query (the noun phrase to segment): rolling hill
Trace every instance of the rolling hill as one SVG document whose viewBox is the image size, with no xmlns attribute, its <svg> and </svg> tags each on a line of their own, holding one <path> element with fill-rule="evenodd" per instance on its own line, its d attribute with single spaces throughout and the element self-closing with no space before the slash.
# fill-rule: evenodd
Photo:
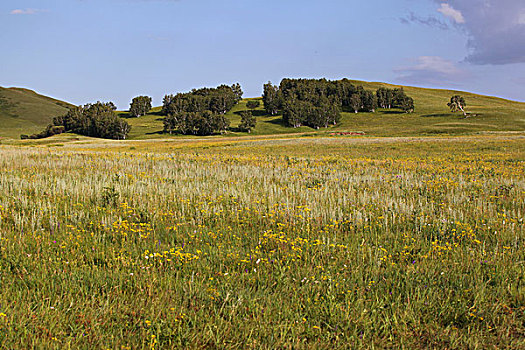
<svg viewBox="0 0 525 350">
<path fill-rule="evenodd" d="M 406 114 L 396 110 L 379 110 L 374 113 L 353 113 L 343 112 L 341 121 L 337 126 L 326 129 L 315 130 L 309 127 L 291 128 L 283 125 L 281 115 L 271 116 L 265 113 L 262 105 L 254 111 L 257 121 L 257 125 L 250 135 L 290 134 L 301 133 L 324 134 L 336 132 L 363 132 L 368 135 L 375 136 L 406 136 L 446 134 L 454 135 L 469 134 L 482 132 L 525 131 L 525 103 L 512 101 L 499 98 L 452 90 L 431 89 L 403 86 L 406 94 L 415 99 L 415 113 Z M 148 139 L 169 136 L 161 133 L 163 128 L 162 117 L 159 113 L 160 107 L 152 109 L 151 114 L 138 118 L 131 118 L 127 119 L 132 126 L 129 139 Z M 231 131 L 228 135 L 247 135 L 246 133 L 235 131 L 240 122 L 240 111 L 247 110 L 246 103 L 249 99 L 244 99 L 225 115 L 231 120 Z M 459 94 L 465 97 L 467 104 L 467 110 L 472 116 L 465 119 L 461 113 L 451 113 L 447 105 L 451 95 Z M 365 89 L 374 90 L 380 87 L 392 88 L 401 86 L 375 82 L 352 81 L 356 85 L 362 85 Z M 129 115 L 125 112 L 120 112 L 120 116 L 127 118 Z"/>
<path fill-rule="evenodd" d="M 291 128 L 283 125 L 281 115 L 271 116 L 266 114 L 262 105 L 254 111 L 257 121 L 257 125 L 250 135 L 295 134 L 303 133 L 323 135 L 341 132 L 362 132 L 371 136 L 401 136 L 474 134 L 482 132 L 525 132 L 525 103 L 512 101 L 499 98 L 452 90 L 430 89 L 404 86 L 406 94 L 415 99 L 415 113 L 406 114 L 396 110 L 379 110 L 374 113 L 353 113 L 343 112 L 341 122 L 336 126 L 326 129 L 315 130 L 309 127 Z M 38 132 L 44 129 L 54 116 L 64 113 L 70 104 L 40 95 L 32 91 L 18 88 L 0 88 L 0 137 L 18 139 L 21 133 L 28 134 Z M 132 128 L 128 139 L 181 138 L 191 138 L 191 136 L 169 135 L 163 134 L 163 117 L 160 113 L 160 107 L 154 107 L 150 113 L 139 118 L 129 118 L 129 114 L 124 111 L 118 112 L 119 116 L 126 119 Z M 239 112 L 247 109 L 246 104 L 249 99 L 244 99 L 225 115 L 231 120 L 231 127 L 228 136 L 243 136 L 248 134 L 237 130 L 240 120 Z M 455 93 L 465 97 L 467 104 L 467 110 L 472 116 L 465 119 L 461 113 L 451 113 L 446 104 Z M 357 85 L 362 85 L 365 89 L 374 90 L 382 86 L 391 88 L 400 86 L 377 82 L 352 81 Z"/>
<path fill-rule="evenodd" d="M 38 94 L 31 90 L 20 88 L 4 88 L 0 87 L 0 138 L 19 138 L 21 134 L 30 134 L 38 132 L 45 128 L 51 121 L 53 117 L 64 113 L 71 104 Z"/>
</svg>

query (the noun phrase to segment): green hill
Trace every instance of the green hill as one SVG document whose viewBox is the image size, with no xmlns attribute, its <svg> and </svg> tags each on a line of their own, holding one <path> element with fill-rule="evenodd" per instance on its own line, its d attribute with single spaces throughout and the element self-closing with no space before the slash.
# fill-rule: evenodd
<svg viewBox="0 0 525 350">
<path fill-rule="evenodd" d="M 367 135 L 376 136 L 406 136 L 446 134 L 452 135 L 471 134 L 482 132 L 525 131 L 525 103 L 516 102 L 498 98 L 451 90 L 429 89 L 404 86 L 406 94 L 415 100 L 416 113 L 406 114 L 396 110 L 379 110 L 374 113 L 342 113 L 342 120 L 338 125 L 330 128 L 317 130 L 307 127 L 293 128 L 283 125 L 281 115 L 271 116 L 265 113 L 262 105 L 254 111 L 257 121 L 257 125 L 250 135 L 292 134 L 307 133 L 324 135 L 329 133 L 348 132 L 363 132 Z M 40 95 L 32 91 L 18 88 L 0 88 L 0 137 L 18 139 L 21 134 L 29 134 L 42 131 L 54 116 L 64 113 L 69 104 L 64 102 Z M 156 107 L 148 114 L 139 118 L 129 118 L 128 112 L 119 112 L 119 116 L 126 118 L 132 127 L 129 139 L 178 138 L 191 138 L 191 136 L 170 135 L 162 134 L 163 126 L 163 117 L 160 113 L 160 107 Z M 231 127 L 228 136 L 241 136 L 249 134 L 237 130 L 240 120 L 239 111 L 247 110 L 246 103 L 249 99 L 244 99 L 225 115 L 231 120 Z M 467 110 L 472 116 L 465 119 L 461 113 L 451 113 L 446 104 L 455 93 L 465 97 L 467 104 Z M 367 89 L 374 90 L 382 86 L 391 88 L 400 86 L 376 82 L 353 81 L 354 84 L 363 86 Z"/>
<path fill-rule="evenodd" d="M 253 112 L 257 117 L 257 125 L 250 135 L 260 135 L 297 133 L 363 132 L 368 135 L 379 136 L 403 136 L 449 134 L 453 135 L 483 132 L 518 131 L 525 131 L 525 103 L 516 102 L 499 98 L 452 90 L 430 89 L 404 86 L 405 93 L 415 100 L 416 112 L 411 114 L 406 114 L 396 110 L 379 110 L 374 113 L 342 113 L 342 120 L 337 126 L 326 129 L 315 130 L 309 127 L 291 128 L 283 125 L 281 115 L 274 116 L 266 115 L 262 105 Z M 161 107 L 156 107 L 148 115 L 138 118 L 131 118 L 127 119 L 132 126 L 130 139 L 164 138 L 169 136 L 161 134 L 163 128 L 162 117 L 159 113 Z M 447 106 L 451 96 L 459 94 L 466 98 L 467 110 L 472 116 L 465 119 L 461 113 L 451 113 Z M 244 99 L 226 115 L 231 121 L 231 131 L 228 135 L 247 135 L 247 133 L 237 132 L 236 128 L 240 122 L 239 111 L 247 110 L 246 103 L 249 99 Z M 401 86 L 375 82 L 352 81 L 357 85 L 362 85 L 365 89 L 374 90 L 382 86 L 392 88 Z M 127 112 L 120 112 L 121 117 L 128 117 Z"/>
<path fill-rule="evenodd" d="M 51 122 L 52 118 L 65 112 L 71 104 L 41 95 L 33 91 L 21 88 L 0 88 L 0 138 L 19 138 L 21 134 L 31 134 L 41 131 Z"/>
</svg>

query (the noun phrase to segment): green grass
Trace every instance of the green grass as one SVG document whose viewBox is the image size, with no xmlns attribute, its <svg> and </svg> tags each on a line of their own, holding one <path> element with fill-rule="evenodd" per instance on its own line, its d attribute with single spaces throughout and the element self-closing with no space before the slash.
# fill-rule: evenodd
<svg viewBox="0 0 525 350">
<path fill-rule="evenodd" d="M 30 90 L 19 88 L 4 88 L 0 87 L 0 138 L 9 138 L 18 139 L 21 134 L 33 134 L 41 131 L 51 122 L 53 117 L 64 114 L 71 105 L 65 102 L 40 95 Z"/>
<path fill-rule="evenodd" d="M 446 137 L 374 138 L 313 137 L 184 139 L 135 141 L 98 140 L 61 135 L 20 147 L 0 145 L 0 308 L 0 348 L 92 349 L 243 348 L 265 349 L 288 348 L 334 349 L 359 348 L 497 348 L 522 349 L 525 345 L 525 220 L 525 139 L 518 134 Z"/>
</svg>

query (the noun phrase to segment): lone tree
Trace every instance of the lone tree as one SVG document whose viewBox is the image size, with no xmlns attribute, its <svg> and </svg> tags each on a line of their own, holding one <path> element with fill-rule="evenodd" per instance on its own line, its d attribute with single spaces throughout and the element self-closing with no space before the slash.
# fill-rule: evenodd
<svg viewBox="0 0 525 350">
<path fill-rule="evenodd" d="M 151 102 L 152 102 L 152 98 L 147 96 L 140 96 L 133 98 L 133 99 L 130 106 L 129 112 L 131 116 L 135 117 L 139 117 L 146 114 L 151 108 L 152 107 Z"/>
<path fill-rule="evenodd" d="M 449 108 L 450 108 L 452 112 L 455 112 L 459 110 L 462 112 L 465 117 L 467 117 L 467 114 L 464 109 L 466 107 L 466 103 L 464 98 L 462 96 L 458 95 L 453 95 L 455 96 L 452 96 L 449 103 L 447 104 Z"/>
<path fill-rule="evenodd" d="M 251 129 L 255 127 L 256 125 L 256 118 L 253 116 L 251 111 L 242 111 L 241 114 L 241 122 L 239 126 L 240 129 L 249 132 L 247 133 L 251 133 Z"/>
<path fill-rule="evenodd" d="M 246 105 L 249 109 L 253 110 L 259 107 L 260 103 L 259 101 L 255 100 L 249 100 Z"/>
</svg>

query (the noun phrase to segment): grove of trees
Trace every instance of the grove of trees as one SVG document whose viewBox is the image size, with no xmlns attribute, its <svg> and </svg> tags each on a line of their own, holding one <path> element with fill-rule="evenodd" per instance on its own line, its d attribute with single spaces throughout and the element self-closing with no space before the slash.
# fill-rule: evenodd
<svg viewBox="0 0 525 350">
<path fill-rule="evenodd" d="M 120 118 L 115 114 L 116 106 L 111 102 L 96 102 L 96 103 L 70 108 L 65 115 L 53 118 L 52 124 L 48 125 L 45 130 L 40 133 L 29 136 L 25 135 L 21 135 L 21 139 L 28 138 L 42 138 L 65 132 L 70 132 L 86 136 L 122 140 L 126 139 L 131 127 L 126 121 Z"/>
<path fill-rule="evenodd" d="M 130 105 L 129 114 L 133 117 L 139 117 L 146 114 L 151 110 L 152 106 L 152 98 L 148 96 L 138 96 L 134 98 L 133 99 Z"/>
<path fill-rule="evenodd" d="M 275 115 L 281 110 L 284 122 L 290 127 L 309 126 L 315 128 L 326 127 L 337 124 L 340 119 L 340 111 L 347 110 L 357 113 L 361 111 L 366 112 L 374 112 L 378 107 L 385 108 L 397 108 L 409 113 L 414 111 L 414 100 L 407 96 L 402 88 L 396 89 L 379 88 L 375 93 L 365 89 L 361 86 L 356 86 L 346 79 L 335 81 L 331 81 L 324 79 L 283 79 L 278 87 L 269 82 L 263 86 L 263 101 L 265 110 L 268 114 Z"/>
<path fill-rule="evenodd" d="M 231 86 L 221 85 L 216 88 L 208 88 L 194 89 L 190 92 L 186 93 L 179 93 L 175 95 L 166 95 L 163 100 L 162 112 L 165 116 L 164 123 L 164 133 L 174 133 L 198 135 L 208 135 L 219 132 L 223 132 L 229 127 L 230 121 L 223 116 L 242 99 L 243 91 L 238 83 Z"/>
</svg>

